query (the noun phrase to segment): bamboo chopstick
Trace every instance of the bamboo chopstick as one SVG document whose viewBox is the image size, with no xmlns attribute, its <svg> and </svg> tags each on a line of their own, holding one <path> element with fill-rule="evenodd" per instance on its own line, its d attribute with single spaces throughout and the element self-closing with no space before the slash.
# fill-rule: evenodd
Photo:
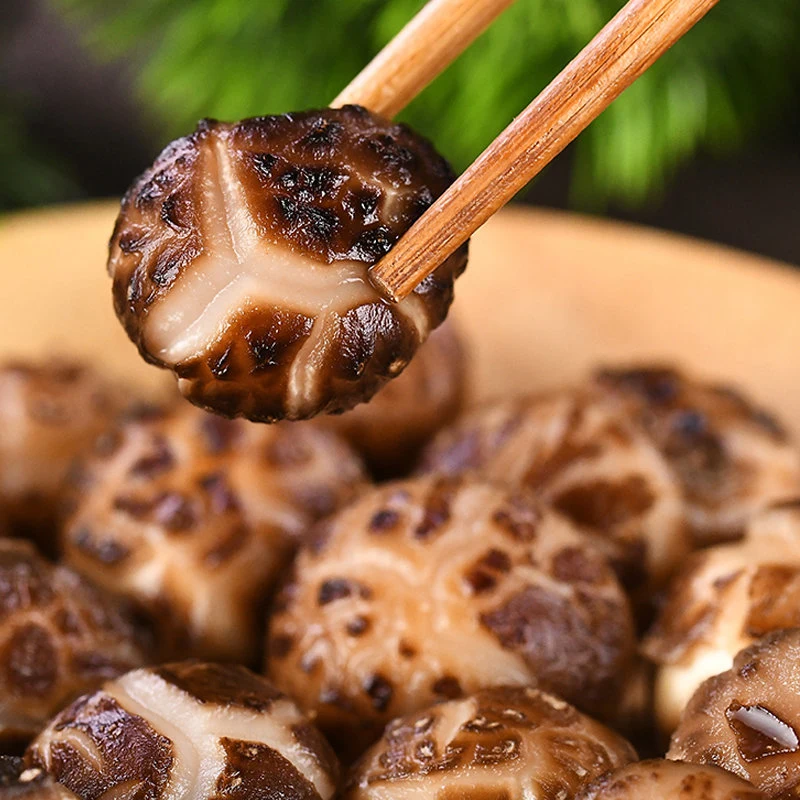
<svg viewBox="0 0 800 800">
<path fill-rule="evenodd" d="M 625 6 L 417 221 L 380 262 L 370 270 L 371 279 L 386 297 L 398 302 L 405 297 L 493 214 L 506 203 L 560 152 L 623 91 L 714 6 L 719 0 L 630 0 Z"/>
<path fill-rule="evenodd" d="M 359 104 L 374 112 L 390 118 L 399 112 L 485 30 L 514 0 L 430 0 L 420 11 L 333 101 L 330 106 L 337 107 L 347 104 Z"/>
</svg>

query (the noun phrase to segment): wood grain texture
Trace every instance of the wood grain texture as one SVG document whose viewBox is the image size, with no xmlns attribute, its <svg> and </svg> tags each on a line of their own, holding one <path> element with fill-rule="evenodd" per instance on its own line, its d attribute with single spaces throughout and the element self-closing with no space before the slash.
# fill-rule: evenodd
<svg viewBox="0 0 800 800">
<path fill-rule="evenodd" d="M 421 10 L 333 101 L 331 105 L 336 108 L 349 103 L 362 105 L 379 114 L 391 118 L 401 110 L 476 39 L 500 13 L 510 6 L 515 0 L 429 0 Z"/>
<path fill-rule="evenodd" d="M 469 269 L 457 284 L 454 314 L 465 332 L 472 365 L 472 401 L 545 389 L 576 381 L 599 361 L 670 360 L 713 378 L 736 382 L 782 414 L 796 433 L 800 433 L 800 274 L 775 262 L 698 241 L 633 226 L 565 214 L 512 207 L 499 212 L 474 238 Z M 111 306 L 110 281 L 105 272 L 106 243 L 118 206 L 109 202 L 33 212 L 0 218 L 0 358 L 60 353 L 83 355 L 139 391 L 158 392 L 173 383 L 169 375 L 143 362 L 117 322 Z"/>
<path fill-rule="evenodd" d="M 630 0 L 585 48 L 495 140 L 443 195 L 423 215 L 406 233 L 393 249 L 371 270 L 372 280 L 387 297 L 400 301 L 534 177 L 626 88 L 716 4 L 717 0 Z"/>
</svg>

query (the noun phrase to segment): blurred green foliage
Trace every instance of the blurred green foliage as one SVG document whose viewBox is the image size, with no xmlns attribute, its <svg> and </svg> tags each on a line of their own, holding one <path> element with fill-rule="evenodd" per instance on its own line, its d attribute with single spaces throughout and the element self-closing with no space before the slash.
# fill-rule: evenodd
<svg viewBox="0 0 800 800">
<path fill-rule="evenodd" d="M 33 143 L 25 124 L 25 116 L 18 104 L 0 94 L 0 211 L 44 203 L 53 202 L 78 195 L 80 190 L 68 167 L 53 157 L 42 147 Z"/>
<path fill-rule="evenodd" d="M 326 104 L 422 5 L 419 0 L 82 0 L 52 0 L 63 12 L 87 26 L 94 51 L 109 58 L 134 53 L 141 62 L 140 94 L 163 121 L 165 137 L 184 133 L 202 116 L 232 119 Z M 726 0 L 670 51 L 581 136 L 576 146 L 573 188 L 576 202 L 598 204 L 611 199 L 636 205 L 659 188 L 676 166 L 700 148 L 716 150 L 739 146 L 758 125 L 769 122 L 791 98 L 792 85 L 800 75 L 800 2 L 796 0 Z M 431 137 L 458 168 L 465 167 L 622 5 L 621 0 L 520 0 L 402 114 L 403 118 Z"/>
</svg>

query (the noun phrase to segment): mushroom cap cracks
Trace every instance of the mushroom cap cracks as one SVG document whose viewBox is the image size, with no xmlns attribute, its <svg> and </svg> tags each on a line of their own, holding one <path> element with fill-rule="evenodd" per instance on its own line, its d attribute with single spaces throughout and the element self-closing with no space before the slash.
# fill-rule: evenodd
<svg viewBox="0 0 800 800">
<path fill-rule="evenodd" d="M 772 632 L 737 655 L 731 669 L 707 680 L 698 689 L 687 706 L 672 737 L 668 758 L 704 764 L 714 764 L 740 776 L 771 797 L 795 796 L 800 785 L 800 628 Z"/>
<path fill-rule="evenodd" d="M 25 745 L 41 728 L 51 715 L 82 693 L 93 690 L 106 680 L 146 662 L 149 654 L 146 641 L 133 619 L 115 599 L 96 588 L 67 568 L 50 564 L 37 554 L 29 543 L 18 540 L 0 539 L 0 742 L 4 748 Z"/>
<path fill-rule="evenodd" d="M 257 421 L 306 418 L 321 412 L 344 411 L 372 396 L 386 381 L 400 373 L 432 330 L 443 321 L 452 300 L 454 281 L 467 264 L 464 245 L 398 305 L 384 301 L 369 281 L 368 271 L 453 181 L 452 170 L 427 140 L 362 108 L 349 106 L 225 123 L 204 120 L 192 135 L 171 143 L 125 195 L 110 246 L 109 271 L 113 279 L 115 311 L 146 360 L 175 371 L 182 393 L 194 403 L 227 416 L 242 415 Z"/>
<path fill-rule="evenodd" d="M 473 473 L 491 481 L 532 490 L 594 541 L 607 555 L 626 586 L 648 595 L 652 589 L 663 585 L 691 548 L 680 490 L 661 454 L 637 427 L 609 403 L 582 391 L 568 391 L 499 401 L 470 412 L 435 438 L 422 456 L 421 471 L 448 474 Z"/>
<path fill-rule="evenodd" d="M 204 800 L 223 797 L 235 800 L 267 800 L 278 797 L 300 800 L 330 800 L 335 790 L 340 769 L 328 744 L 291 701 L 260 677 L 241 666 L 184 662 L 128 672 L 96 693 L 84 696 L 60 713 L 30 746 L 26 754 L 26 766 L 42 768 L 84 800 L 123 796 L 155 800 Z"/>
<path fill-rule="evenodd" d="M 696 542 L 701 545 L 740 538 L 751 515 L 771 503 L 800 494 L 800 451 L 779 421 L 733 388 L 695 380 L 670 367 L 653 366 L 599 370 L 595 377 L 595 386 L 603 395 L 616 401 L 622 409 L 640 424 L 667 459 L 682 487 L 686 499 L 687 515 Z"/>
<path fill-rule="evenodd" d="M 490 688 L 467 698 L 442 703 L 389 723 L 382 737 L 360 760 L 351 773 L 343 795 L 345 800 L 407 800 L 423 797 L 439 800 L 522 800 L 526 798 L 566 798 L 598 776 L 634 760 L 637 754 L 622 737 L 582 714 L 561 699 L 532 688 Z"/>
<path fill-rule="evenodd" d="M 683 709 L 696 689 L 706 679 L 731 667 L 735 654 L 771 630 L 800 626 L 800 502 L 777 505 L 756 515 L 748 526 L 746 538 L 740 542 L 713 547 L 694 554 L 671 585 L 665 602 L 643 645 L 644 654 L 658 665 L 655 694 L 656 717 L 660 728 L 668 734 L 674 730 Z"/>
<path fill-rule="evenodd" d="M 74 505 L 64 527 L 64 555 L 70 564 L 99 583 L 132 599 L 149 611 L 156 622 L 164 658 L 192 656 L 252 663 L 257 658 L 263 633 L 261 609 L 306 528 L 353 497 L 366 478 L 359 458 L 346 443 L 314 423 L 286 423 L 270 426 L 216 417 L 181 401 L 170 409 L 144 408 L 132 414 L 99 442 L 94 452 L 79 465 L 74 474 Z"/>
<path fill-rule="evenodd" d="M 421 450 L 436 433 L 454 420 L 462 409 L 467 393 L 467 358 L 457 326 L 449 319 L 432 333 L 402 375 L 386 384 L 372 399 L 340 415 L 330 415 L 324 419 L 326 424 L 346 438 L 364 458 L 373 473 L 380 478 L 396 478 L 408 473 L 417 459 Z"/>
<path fill-rule="evenodd" d="M 297 557 L 293 576 L 276 598 L 267 647 L 269 676 L 317 716 L 318 723 L 340 749 L 372 741 L 384 724 L 397 715 L 490 686 L 532 684 L 557 693 L 586 710 L 599 713 L 612 710 L 620 694 L 622 677 L 633 651 L 634 640 L 629 602 L 603 556 L 564 520 L 528 498 L 502 488 L 468 479 L 429 476 L 374 488 L 321 524 Z"/>
<path fill-rule="evenodd" d="M 598 779 L 578 794 L 574 800 L 766 800 L 766 796 L 744 780 L 721 768 L 711 765 L 701 765 L 661 759 L 652 759 L 629 764 Z"/>
</svg>

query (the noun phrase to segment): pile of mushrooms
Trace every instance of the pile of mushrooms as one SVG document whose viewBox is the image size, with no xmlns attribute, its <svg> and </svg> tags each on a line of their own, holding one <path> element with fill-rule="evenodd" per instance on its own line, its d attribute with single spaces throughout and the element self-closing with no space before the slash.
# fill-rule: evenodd
<svg viewBox="0 0 800 800">
<path fill-rule="evenodd" d="M 148 402 L 79 364 L 19 362 L 0 367 L 0 797 L 63 800 L 400 800 L 413 797 L 440 800 L 759 800 L 797 796 L 800 779 L 800 451 L 783 424 L 740 393 L 659 365 L 605 367 L 564 389 L 474 406 L 469 398 L 469 348 L 446 316 L 467 252 L 459 249 L 399 305 L 387 302 L 369 282 L 368 270 L 453 181 L 450 167 L 422 136 L 357 106 L 225 123 L 208 121 L 167 148 L 126 194 L 111 242 L 109 265 L 116 312 L 146 360 L 175 372 L 179 389 Z"/>
</svg>

